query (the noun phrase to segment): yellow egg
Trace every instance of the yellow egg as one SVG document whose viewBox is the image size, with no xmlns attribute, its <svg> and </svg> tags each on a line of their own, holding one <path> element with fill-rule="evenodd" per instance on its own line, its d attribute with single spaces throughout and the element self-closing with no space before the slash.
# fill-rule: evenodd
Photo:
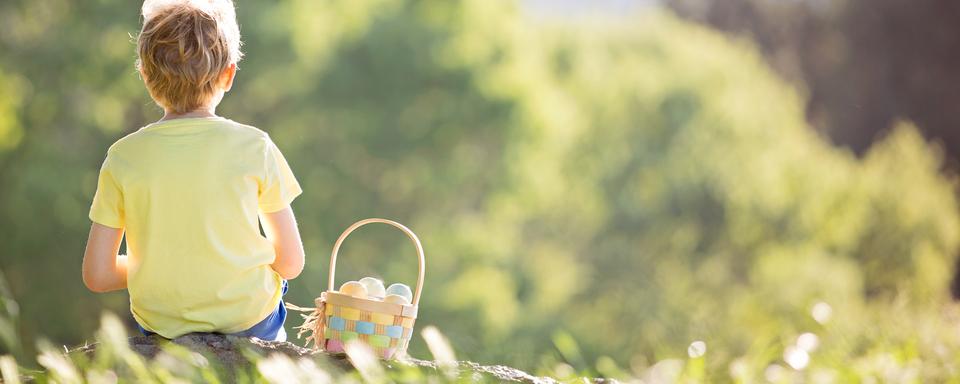
<svg viewBox="0 0 960 384">
<path fill-rule="evenodd" d="M 389 303 L 405 305 L 410 304 L 410 301 L 405 297 L 400 295 L 394 294 L 388 294 L 384 299 L 383 301 Z"/>
<path fill-rule="evenodd" d="M 341 286 L 339 292 L 343 294 L 358 298 L 367 298 L 367 291 L 366 287 L 362 284 L 356 281 L 348 281 Z"/>
</svg>

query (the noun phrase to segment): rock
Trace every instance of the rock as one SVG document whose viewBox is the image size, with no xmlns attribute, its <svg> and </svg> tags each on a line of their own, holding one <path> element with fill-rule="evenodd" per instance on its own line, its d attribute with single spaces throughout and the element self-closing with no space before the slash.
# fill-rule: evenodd
<svg viewBox="0 0 960 384">
<path fill-rule="evenodd" d="M 277 353 L 293 358 L 324 358 L 338 368 L 349 370 L 354 369 L 344 354 L 330 354 L 320 351 L 316 351 L 287 342 L 266 341 L 255 338 L 243 338 L 234 336 L 210 333 L 193 333 L 169 340 L 156 335 L 131 337 L 128 342 L 132 350 L 149 359 L 156 358 L 165 343 L 174 343 L 216 360 L 225 367 L 244 367 L 250 364 L 242 352 L 246 349 L 264 356 Z M 456 364 L 456 376 L 472 381 L 477 378 L 485 378 L 503 382 L 542 383 L 559 383 L 555 379 L 535 376 L 517 369 L 501 365 L 487 366 L 467 361 L 461 361 Z M 407 358 L 402 360 L 390 361 L 386 363 L 387 368 L 403 365 L 412 365 L 431 370 L 441 370 L 440 366 L 434 361 Z M 67 351 L 71 353 L 96 354 L 97 344 L 90 344 Z"/>
<path fill-rule="evenodd" d="M 468 361 L 458 361 L 456 370 L 458 377 L 466 381 L 475 382 L 483 378 L 493 378 L 501 382 L 514 382 L 544 384 L 560 383 L 552 378 L 535 376 L 515 368 L 499 365 L 487 366 Z M 437 370 L 441 369 L 436 362 L 416 359 L 412 358 L 408 358 L 400 362 L 413 364 L 422 367 Z"/>
</svg>

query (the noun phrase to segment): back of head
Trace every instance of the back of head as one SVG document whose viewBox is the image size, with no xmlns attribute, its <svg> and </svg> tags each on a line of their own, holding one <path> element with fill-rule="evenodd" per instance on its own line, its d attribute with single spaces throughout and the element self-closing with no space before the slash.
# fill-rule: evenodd
<svg viewBox="0 0 960 384">
<path fill-rule="evenodd" d="M 142 9 L 144 20 L 142 29 L 138 37 L 138 56 L 137 65 L 143 76 L 150 95 L 159 105 L 176 113 L 186 113 L 206 105 L 216 93 L 221 74 L 232 64 L 236 64 L 241 59 L 240 36 L 232 0 L 146 0 Z"/>
</svg>

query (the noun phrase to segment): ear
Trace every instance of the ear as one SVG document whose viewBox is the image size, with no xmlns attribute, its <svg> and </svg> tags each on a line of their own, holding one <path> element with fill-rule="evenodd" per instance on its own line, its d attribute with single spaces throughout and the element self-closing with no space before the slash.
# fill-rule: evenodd
<svg viewBox="0 0 960 384">
<path fill-rule="evenodd" d="M 233 83 L 236 73 L 237 67 L 235 63 L 228 65 L 228 67 L 221 73 L 220 77 L 221 87 L 224 92 L 228 92 L 232 87 Z"/>
</svg>

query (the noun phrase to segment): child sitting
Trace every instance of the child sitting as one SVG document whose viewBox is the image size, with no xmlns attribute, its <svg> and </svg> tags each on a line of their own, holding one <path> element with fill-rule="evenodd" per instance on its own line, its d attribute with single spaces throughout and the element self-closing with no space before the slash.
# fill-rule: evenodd
<svg viewBox="0 0 960 384">
<path fill-rule="evenodd" d="M 83 260 L 83 282 L 95 293 L 128 288 L 132 315 L 145 334 L 155 333 L 170 339 L 191 332 L 214 332 L 256 337 L 267 340 L 286 340 L 283 323 L 287 314 L 281 299 L 288 281 L 299 275 L 304 265 L 304 254 L 294 215 L 289 205 L 302 191 L 279 149 L 264 131 L 217 116 L 214 109 L 232 86 L 241 54 L 239 30 L 232 1 L 228 0 L 147 1 L 143 6 L 144 23 L 138 38 L 138 68 L 149 94 L 164 111 L 163 118 L 120 139 L 110 147 L 103 162 L 89 216 L 93 222 Z M 117 256 L 125 232 L 128 255 Z M 267 237 L 260 235 L 260 222 Z"/>
</svg>

